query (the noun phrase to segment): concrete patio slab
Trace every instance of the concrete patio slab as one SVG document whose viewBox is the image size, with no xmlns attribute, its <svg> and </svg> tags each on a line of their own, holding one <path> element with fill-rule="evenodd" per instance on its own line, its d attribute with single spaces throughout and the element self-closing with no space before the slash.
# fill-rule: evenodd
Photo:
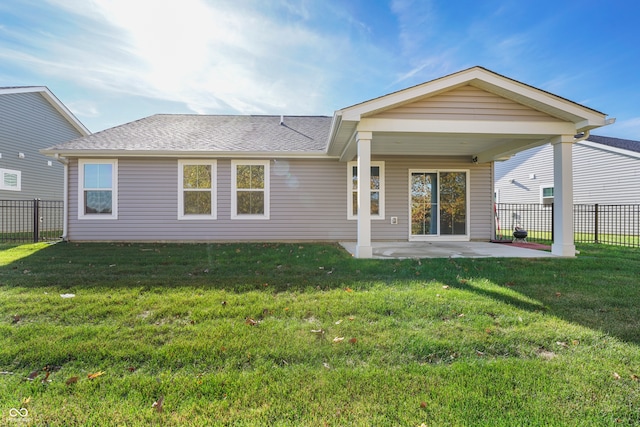
<svg viewBox="0 0 640 427">
<path fill-rule="evenodd" d="M 509 257 L 528 258 L 556 257 L 549 252 L 525 248 L 506 243 L 474 242 L 372 242 L 373 259 L 396 259 L 419 258 L 487 258 L 496 257 L 505 258 Z M 342 242 L 340 243 L 350 254 L 355 254 L 356 242 Z"/>
</svg>

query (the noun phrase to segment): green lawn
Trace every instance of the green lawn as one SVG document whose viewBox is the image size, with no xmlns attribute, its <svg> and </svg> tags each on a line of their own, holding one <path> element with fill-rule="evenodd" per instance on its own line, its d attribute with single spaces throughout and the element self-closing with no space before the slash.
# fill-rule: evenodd
<svg viewBox="0 0 640 427">
<path fill-rule="evenodd" d="M 355 260 L 335 245 L 289 244 L 86 244 L 59 243 L 0 247 L 0 425 L 68 426 L 239 425 L 341 426 L 345 425 L 380 426 L 595 426 L 640 425 L 640 255 L 636 249 L 596 245 L 579 246 L 581 253 L 576 259 L 530 259 Z"/>
</svg>

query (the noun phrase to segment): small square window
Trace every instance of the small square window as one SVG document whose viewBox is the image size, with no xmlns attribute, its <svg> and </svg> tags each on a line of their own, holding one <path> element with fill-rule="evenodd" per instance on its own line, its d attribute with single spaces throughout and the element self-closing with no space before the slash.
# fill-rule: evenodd
<svg viewBox="0 0 640 427">
<path fill-rule="evenodd" d="M 552 204 L 554 200 L 554 187 L 552 186 L 545 186 L 541 187 L 541 203 L 544 204 Z"/>
<path fill-rule="evenodd" d="M 17 191 L 21 191 L 21 173 L 20 171 L 5 169 L 0 169 L 0 190 Z"/>
</svg>

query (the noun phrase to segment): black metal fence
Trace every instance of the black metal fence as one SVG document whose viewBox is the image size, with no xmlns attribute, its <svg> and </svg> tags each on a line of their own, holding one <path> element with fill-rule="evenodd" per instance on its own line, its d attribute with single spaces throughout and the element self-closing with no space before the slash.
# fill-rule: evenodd
<svg viewBox="0 0 640 427">
<path fill-rule="evenodd" d="M 591 204 L 575 204 L 573 208 L 574 230 L 574 241 L 578 243 L 600 243 L 636 247 L 640 247 L 640 205 L 613 205 Z M 553 241 L 553 222 L 554 204 L 515 204 L 501 203 L 495 205 L 496 239 L 513 239 L 513 231 L 516 226 L 526 229 L 528 233 L 527 240 L 548 242 Z"/>
<path fill-rule="evenodd" d="M 63 201 L 57 200 L 46 200 L 35 199 L 31 200 L 0 200 L 0 243 L 17 242 L 33 242 L 57 240 L 61 238 L 63 231 L 64 205 Z"/>
</svg>

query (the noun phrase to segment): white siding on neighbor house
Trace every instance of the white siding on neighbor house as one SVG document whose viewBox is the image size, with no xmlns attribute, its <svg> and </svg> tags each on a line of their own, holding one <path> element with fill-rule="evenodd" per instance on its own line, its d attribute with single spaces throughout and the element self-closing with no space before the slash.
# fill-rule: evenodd
<svg viewBox="0 0 640 427">
<path fill-rule="evenodd" d="M 428 98 L 388 110 L 373 116 L 379 118 L 428 119 L 436 119 L 445 120 L 452 119 L 514 121 L 539 121 L 554 122 L 560 120 L 549 115 L 502 97 L 472 86 L 466 85 Z"/>
<path fill-rule="evenodd" d="M 26 93 L 4 94 L 0 96 L 0 169 L 17 170 L 21 172 L 21 191 L 0 190 L 0 199 L 19 200 L 38 198 L 45 200 L 63 200 L 63 165 L 53 159 L 40 154 L 39 150 L 82 136 L 43 96 L 35 92 Z M 18 153 L 23 153 L 24 157 L 20 158 Z"/>
<path fill-rule="evenodd" d="M 178 220 L 178 159 L 119 158 L 118 163 L 118 220 L 78 220 L 78 182 L 77 159 L 71 160 L 69 179 L 69 217 L 68 240 L 84 241 L 326 241 L 355 240 L 357 220 L 347 220 L 348 175 L 349 171 L 346 163 L 331 159 L 270 159 L 270 219 L 231 220 L 231 159 L 217 159 L 217 220 Z M 465 169 L 470 171 L 470 230 L 472 239 L 490 239 L 492 222 L 492 188 L 490 164 L 477 165 L 470 163 L 468 158 L 406 157 L 372 158 L 385 161 L 386 186 L 385 190 L 386 204 L 385 220 L 372 220 L 372 240 L 406 241 L 409 237 L 409 208 L 408 191 L 409 169 L 427 169 L 432 170 Z M 398 225 L 392 225 L 389 221 L 392 216 L 398 217 Z"/>
<path fill-rule="evenodd" d="M 578 143 L 573 146 L 573 187 L 575 204 L 640 204 L 640 158 L 613 152 Z M 553 146 L 546 145 L 521 152 L 508 161 L 496 163 L 496 183 L 497 203 L 541 203 L 541 187 L 553 185 Z"/>
</svg>

